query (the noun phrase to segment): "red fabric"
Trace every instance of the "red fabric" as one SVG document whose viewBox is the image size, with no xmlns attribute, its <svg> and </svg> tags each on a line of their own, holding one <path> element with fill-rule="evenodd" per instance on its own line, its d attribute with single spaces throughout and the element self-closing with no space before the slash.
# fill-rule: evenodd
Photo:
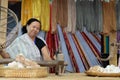
<svg viewBox="0 0 120 80">
<path fill-rule="evenodd" d="M 75 71 L 78 72 L 80 72 L 76 61 L 71 47 L 70 44 L 70 43 L 65 32 L 64 34 L 63 32 L 65 40 L 69 54 L 73 65 L 75 67 Z"/>
<path fill-rule="evenodd" d="M 54 48 L 54 42 L 53 44 L 54 40 L 54 37 L 53 36 L 55 35 L 51 34 L 51 3 L 50 5 L 50 29 L 47 33 L 46 40 L 46 42 L 48 46 L 48 48 L 50 52 L 50 56 L 53 60 L 54 54 L 54 50 L 53 52 Z M 50 73 L 54 73 L 55 71 L 54 67 L 52 68 L 50 68 Z"/>
</svg>

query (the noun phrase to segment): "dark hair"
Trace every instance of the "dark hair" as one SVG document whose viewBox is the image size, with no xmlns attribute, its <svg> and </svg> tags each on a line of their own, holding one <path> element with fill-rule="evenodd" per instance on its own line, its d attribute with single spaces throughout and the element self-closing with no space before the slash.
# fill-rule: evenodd
<svg viewBox="0 0 120 80">
<path fill-rule="evenodd" d="M 36 21 L 40 23 L 40 27 L 41 27 L 41 23 L 38 19 L 34 18 L 30 18 L 27 22 L 25 26 L 22 27 L 22 34 L 27 33 L 27 28 L 26 30 L 27 25 L 30 25 L 31 23 Z"/>
</svg>

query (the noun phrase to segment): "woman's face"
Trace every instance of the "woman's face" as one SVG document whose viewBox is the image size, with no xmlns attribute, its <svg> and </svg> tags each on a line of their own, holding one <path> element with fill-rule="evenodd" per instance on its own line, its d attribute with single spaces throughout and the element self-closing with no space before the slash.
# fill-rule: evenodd
<svg viewBox="0 0 120 80">
<path fill-rule="evenodd" d="M 27 32 L 29 36 L 33 38 L 36 37 L 37 33 L 38 34 L 40 30 L 40 23 L 36 21 L 33 22 L 29 25 L 27 27 Z"/>
</svg>

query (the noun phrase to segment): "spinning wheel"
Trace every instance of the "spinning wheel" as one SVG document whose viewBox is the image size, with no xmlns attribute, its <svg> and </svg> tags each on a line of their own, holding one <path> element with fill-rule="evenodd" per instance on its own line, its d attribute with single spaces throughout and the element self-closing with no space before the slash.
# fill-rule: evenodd
<svg viewBox="0 0 120 80">
<path fill-rule="evenodd" d="M 16 37 L 17 37 L 19 28 L 18 29 L 17 23 L 18 25 L 18 19 L 15 13 L 11 10 L 7 8 L 0 6 L 0 34 L 4 33 L 6 35 L 5 39 L 4 37 L 5 41 L 1 41 L 0 46 L 0 50 L 5 48 L 9 46 Z M 0 39 L 3 39 L 4 34 L 3 36 L 2 34 L 2 36 L 0 36 Z"/>
</svg>

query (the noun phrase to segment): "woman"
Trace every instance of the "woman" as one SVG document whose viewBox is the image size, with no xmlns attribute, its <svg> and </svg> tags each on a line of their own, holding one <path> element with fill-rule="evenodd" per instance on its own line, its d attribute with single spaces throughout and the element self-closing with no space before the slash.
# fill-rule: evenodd
<svg viewBox="0 0 120 80">
<path fill-rule="evenodd" d="M 11 45 L 8 46 L 5 51 L 1 53 L 1 56 L 5 58 L 14 58 L 12 59 L 16 58 L 17 55 L 22 53 L 26 58 L 33 60 L 41 60 L 43 58 L 45 60 L 51 60 L 51 59 L 49 55 L 49 51 L 45 42 L 41 39 L 37 38 L 37 34 L 39 33 L 41 26 L 41 22 L 38 20 L 34 18 L 32 18 L 28 20 L 26 24 L 26 25 L 23 30 L 25 32 L 23 32 L 24 34 L 14 40 L 11 44 Z"/>
</svg>

